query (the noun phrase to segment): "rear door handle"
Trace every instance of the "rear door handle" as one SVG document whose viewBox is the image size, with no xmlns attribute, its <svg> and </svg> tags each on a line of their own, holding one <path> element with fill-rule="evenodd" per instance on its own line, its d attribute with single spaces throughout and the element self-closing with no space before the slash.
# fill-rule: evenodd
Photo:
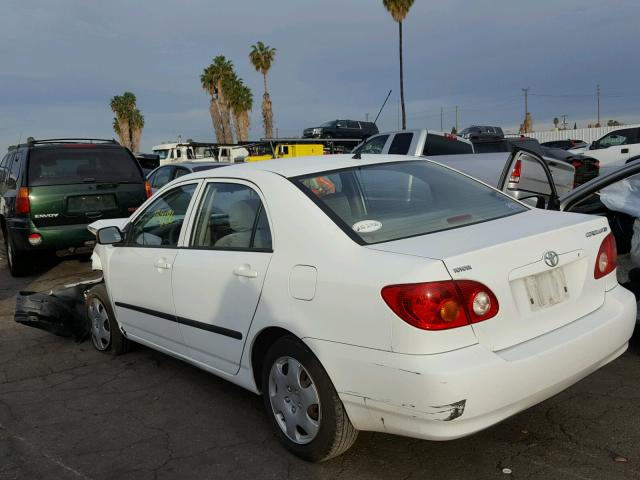
<svg viewBox="0 0 640 480">
<path fill-rule="evenodd" d="M 238 267 L 233 270 L 233 274 L 240 277 L 253 278 L 257 278 L 258 274 L 258 272 L 254 270 L 252 270 L 250 265 L 245 264 Z"/>
<path fill-rule="evenodd" d="M 160 259 L 154 262 L 154 267 L 158 269 L 162 269 L 167 270 L 171 269 L 172 265 L 169 263 L 164 259 Z"/>
<path fill-rule="evenodd" d="M 627 148 L 623 148 L 621 151 L 621 153 L 629 153 L 629 149 Z"/>
</svg>

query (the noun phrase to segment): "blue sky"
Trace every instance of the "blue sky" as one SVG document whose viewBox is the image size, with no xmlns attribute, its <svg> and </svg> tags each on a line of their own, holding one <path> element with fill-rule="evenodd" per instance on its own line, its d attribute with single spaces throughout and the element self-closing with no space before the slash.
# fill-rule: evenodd
<svg viewBox="0 0 640 480">
<path fill-rule="evenodd" d="M 394 91 L 378 122 L 381 131 L 399 127 L 398 91 L 397 26 L 378 0 L 279 0 L 274 2 L 213 0 L 2 0 L 0 10 L 3 25 L 0 34 L 0 149 L 26 136 L 43 137 L 76 136 L 113 137 L 110 98 L 127 90 L 134 92 L 147 123 L 141 140 L 145 152 L 154 144 L 180 136 L 205 141 L 215 140 L 208 111 L 208 98 L 198 82 L 201 71 L 215 55 L 224 54 L 235 63 L 237 72 L 253 90 L 256 99 L 252 116 L 252 139 L 262 136 L 260 108 L 262 78 L 248 63 L 249 47 L 260 39 L 278 50 L 269 80 L 276 127 L 280 136 L 298 136 L 304 128 L 337 118 L 373 118 L 390 88 Z M 532 89 L 529 104 L 537 129 L 550 128 L 553 117 L 566 114 L 571 125 L 596 121 L 595 89 L 598 82 L 602 89 L 602 120 L 613 118 L 629 122 L 640 121 L 640 90 L 635 88 L 640 71 L 636 32 L 640 9 L 639 0 L 492 0 L 450 0 L 443 2 L 416 0 L 405 22 L 405 86 L 409 128 L 440 128 L 440 107 L 445 110 L 445 130 L 455 124 L 454 109 L 458 104 L 460 128 L 474 123 L 516 127 L 523 119 L 522 86 Z"/>
</svg>

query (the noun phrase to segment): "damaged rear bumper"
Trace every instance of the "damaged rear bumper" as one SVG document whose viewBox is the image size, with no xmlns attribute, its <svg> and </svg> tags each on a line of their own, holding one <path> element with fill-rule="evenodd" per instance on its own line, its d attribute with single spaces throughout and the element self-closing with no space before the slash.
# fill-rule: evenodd
<svg viewBox="0 0 640 480">
<path fill-rule="evenodd" d="M 16 298 L 16 306 L 14 318 L 17 323 L 48 331 L 57 335 L 67 337 L 73 337 L 77 340 L 82 340 L 87 337 L 90 327 L 85 310 L 85 293 L 96 284 L 101 283 L 103 279 L 98 279 L 65 286 L 47 293 L 21 291 Z"/>
<path fill-rule="evenodd" d="M 370 349 L 305 337 L 305 342 L 317 356 L 329 375 L 355 427 L 361 430 L 377 431 L 430 440 L 450 440 L 471 434 L 495 424 L 562 391 L 622 354 L 626 349 L 634 328 L 636 312 L 634 296 L 621 286 L 608 291 L 603 306 L 582 318 L 548 333 L 507 349 L 494 352 L 479 344 L 443 353 L 427 355 L 411 355 Z"/>
</svg>

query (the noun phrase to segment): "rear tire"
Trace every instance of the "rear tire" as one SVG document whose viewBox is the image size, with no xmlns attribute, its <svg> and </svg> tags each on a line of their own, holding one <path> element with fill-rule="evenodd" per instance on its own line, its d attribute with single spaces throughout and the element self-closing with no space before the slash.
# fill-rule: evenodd
<svg viewBox="0 0 640 480">
<path fill-rule="evenodd" d="M 89 330 L 91 339 L 94 346 L 98 351 L 116 356 L 127 352 L 129 348 L 129 341 L 122 333 L 118 324 L 109 299 L 105 285 L 101 283 L 90 289 L 86 295 L 86 313 L 89 324 Z"/>
<path fill-rule="evenodd" d="M 311 351 L 300 341 L 292 336 L 286 336 L 277 340 L 269 349 L 263 362 L 262 383 L 263 398 L 266 411 L 276 435 L 285 448 L 302 459 L 313 462 L 321 462 L 342 454 L 351 447 L 357 438 L 358 432 L 352 425 L 333 385 L 323 367 Z"/>
<path fill-rule="evenodd" d="M 27 257 L 27 253 L 16 251 L 15 244 L 11 236 L 6 229 L 3 233 L 5 244 L 5 251 L 10 272 L 13 277 L 21 277 L 27 275 L 33 266 L 31 261 Z"/>
</svg>

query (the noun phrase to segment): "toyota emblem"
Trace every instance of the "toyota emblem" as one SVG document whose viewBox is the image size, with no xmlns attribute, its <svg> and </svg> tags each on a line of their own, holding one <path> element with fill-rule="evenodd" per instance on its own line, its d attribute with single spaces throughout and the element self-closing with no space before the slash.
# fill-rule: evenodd
<svg viewBox="0 0 640 480">
<path fill-rule="evenodd" d="M 546 264 L 550 267 L 555 267 L 557 266 L 559 261 L 559 257 L 557 253 L 553 251 L 549 251 L 545 252 L 543 257 L 545 264 Z"/>
</svg>

